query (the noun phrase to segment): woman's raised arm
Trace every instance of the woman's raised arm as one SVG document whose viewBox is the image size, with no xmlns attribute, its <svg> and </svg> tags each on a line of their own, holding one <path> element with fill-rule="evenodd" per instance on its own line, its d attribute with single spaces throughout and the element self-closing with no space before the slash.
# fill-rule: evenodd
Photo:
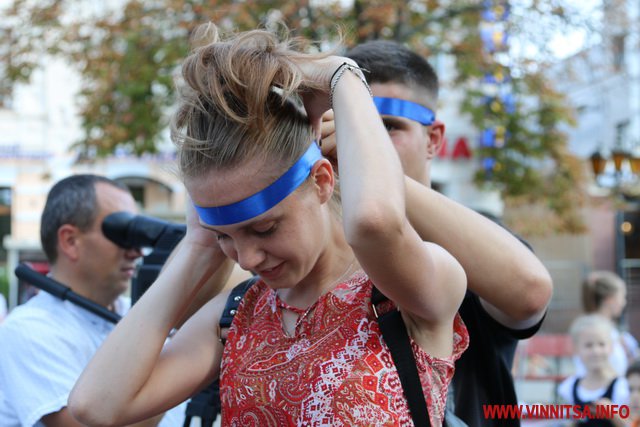
<svg viewBox="0 0 640 427">
<path fill-rule="evenodd" d="M 215 294 L 223 287 L 229 274 L 231 264 L 219 248 L 212 233 L 199 225 L 196 216 L 190 206 L 187 221 L 187 234 L 157 279 L 110 334 L 84 371 L 71 393 L 68 405 L 73 415 L 84 423 L 92 425 L 117 425 L 133 423 L 160 413 L 183 401 L 211 381 L 218 373 L 221 350 L 215 327 L 226 298 L 221 294 L 208 303 L 185 323 L 166 346 L 167 337 L 188 310 L 196 295 L 205 287 L 214 288 L 210 293 Z"/>
</svg>

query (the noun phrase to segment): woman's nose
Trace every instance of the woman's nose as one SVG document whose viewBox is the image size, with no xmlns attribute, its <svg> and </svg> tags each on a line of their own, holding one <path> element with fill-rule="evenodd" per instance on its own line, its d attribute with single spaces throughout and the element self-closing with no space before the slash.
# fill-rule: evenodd
<svg viewBox="0 0 640 427">
<path fill-rule="evenodd" d="M 236 247 L 237 259 L 238 263 L 243 269 L 253 271 L 264 261 L 265 257 L 264 251 L 257 246 L 251 243 L 247 243 Z"/>
</svg>

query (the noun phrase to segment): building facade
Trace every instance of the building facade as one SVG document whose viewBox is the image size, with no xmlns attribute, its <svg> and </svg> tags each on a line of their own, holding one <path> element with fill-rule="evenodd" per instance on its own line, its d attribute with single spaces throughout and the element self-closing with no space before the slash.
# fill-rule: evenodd
<svg viewBox="0 0 640 427">
<path fill-rule="evenodd" d="M 125 183 L 132 191 L 142 213 L 170 220 L 182 220 L 184 213 L 185 190 L 177 177 L 173 153 L 169 149 L 159 155 L 138 157 L 122 155 L 115 155 L 106 159 L 89 162 L 79 160 L 70 147 L 82 137 L 76 105 L 76 94 L 80 77 L 66 64 L 50 59 L 41 70 L 36 71 L 30 84 L 17 86 L 13 96 L 0 111 L 0 232 L 3 245 L 1 264 L 5 264 L 9 283 L 9 306 L 13 307 L 21 301 L 21 287 L 16 276 L 12 273 L 19 262 L 45 262 L 39 240 L 40 216 L 49 189 L 57 181 L 73 173 L 97 173 Z"/>
<path fill-rule="evenodd" d="M 627 0 L 603 2 L 603 19 L 600 42 L 562 61 L 552 73 L 558 89 L 565 94 L 576 113 L 577 126 L 565 129 L 569 136 L 569 150 L 589 165 L 590 181 L 589 186 L 590 204 L 587 216 L 590 221 L 591 253 L 590 268 L 611 270 L 620 274 L 628 284 L 628 304 L 627 323 L 635 336 L 640 336 L 640 304 L 640 2 Z M 599 159 L 605 160 L 604 169 L 600 171 L 596 163 L 591 163 Z"/>
</svg>

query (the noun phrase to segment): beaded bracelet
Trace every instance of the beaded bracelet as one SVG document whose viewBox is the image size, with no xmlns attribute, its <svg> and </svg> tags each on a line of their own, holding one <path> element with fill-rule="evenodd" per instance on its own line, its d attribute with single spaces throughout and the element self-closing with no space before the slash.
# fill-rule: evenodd
<svg viewBox="0 0 640 427">
<path fill-rule="evenodd" d="M 336 69 L 332 76 L 330 80 L 330 104 L 333 108 L 333 97 L 336 85 L 346 70 L 348 70 L 356 75 L 360 79 L 367 89 L 370 95 L 373 97 L 372 92 L 364 76 L 363 71 L 370 72 L 367 70 L 348 63 L 344 62 Z"/>
</svg>

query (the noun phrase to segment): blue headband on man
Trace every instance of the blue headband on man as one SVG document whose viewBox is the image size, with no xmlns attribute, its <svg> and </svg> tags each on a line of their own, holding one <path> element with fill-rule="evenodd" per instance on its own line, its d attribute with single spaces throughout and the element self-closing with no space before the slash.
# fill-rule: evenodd
<svg viewBox="0 0 640 427">
<path fill-rule="evenodd" d="M 316 142 L 312 142 L 309 147 L 299 160 L 286 172 L 274 182 L 262 190 L 240 201 L 227 205 L 215 207 L 202 207 L 194 205 L 201 220 L 206 224 L 212 226 L 227 225 L 242 222 L 260 215 L 272 208 L 294 191 L 303 183 L 308 176 L 314 164 L 323 157 Z"/>
<path fill-rule="evenodd" d="M 422 105 L 406 100 L 395 98 L 374 97 L 373 99 L 380 115 L 388 115 L 401 117 L 416 121 L 426 126 L 432 125 L 435 120 L 435 113 L 430 109 Z"/>
</svg>

